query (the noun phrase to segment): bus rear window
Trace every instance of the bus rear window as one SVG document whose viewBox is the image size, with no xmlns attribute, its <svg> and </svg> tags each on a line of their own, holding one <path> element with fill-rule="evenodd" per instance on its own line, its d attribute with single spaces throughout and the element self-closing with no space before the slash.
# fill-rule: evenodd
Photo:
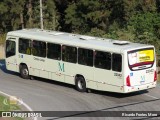
<svg viewBox="0 0 160 120">
<path fill-rule="evenodd" d="M 130 51 L 128 53 L 128 58 L 129 68 L 132 70 L 138 70 L 147 68 L 152 67 L 152 66 L 154 62 L 154 49 L 152 48 L 148 48 L 146 49 L 142 49 Z"/>
</svg>

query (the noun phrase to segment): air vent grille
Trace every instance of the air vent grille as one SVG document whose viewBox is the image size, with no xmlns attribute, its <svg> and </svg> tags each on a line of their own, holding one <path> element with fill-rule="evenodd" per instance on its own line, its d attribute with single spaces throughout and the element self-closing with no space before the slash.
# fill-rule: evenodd
<svg viewBox="0 0 160 120">
<path fill-rule="evenodd" d="M 115 40 L 117 41 L 113 41 L 113 44 L 118 45 L 126 45 L 130 43 L 129 41 L 121 41 Z"/>
</svg>

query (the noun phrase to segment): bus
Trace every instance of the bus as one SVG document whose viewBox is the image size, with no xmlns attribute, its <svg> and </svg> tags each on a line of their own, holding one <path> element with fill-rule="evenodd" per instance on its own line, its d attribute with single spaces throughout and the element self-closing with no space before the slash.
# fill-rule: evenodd
<svg viewBox="0 0 160 120">
<path fill-rule="evenodd" d="M 37 29 L 25 29 L 21 30 L 13 31 L 7 33 L 5 50 L 6 52 L 6 66 L 7 70 L 8 70 L 20 73 L 21 77 L 28 80 L 31 76 L 35 77 L 34 76 L 57 81 L 69 84 L 75 85 L 76 89 L 81 92 L 84 92 L 91 89 L 105 91 L 120 93 L 127 93 L 150 89 L 156 87 L 157 78 L 156 65 L 156 60 L 155 47 L 151 45 L 142 44 L 125 41 L 115 40 L 97 37 L 88 36 L 76 34 L 62 32 L 45 30 Z"/>
</svg>

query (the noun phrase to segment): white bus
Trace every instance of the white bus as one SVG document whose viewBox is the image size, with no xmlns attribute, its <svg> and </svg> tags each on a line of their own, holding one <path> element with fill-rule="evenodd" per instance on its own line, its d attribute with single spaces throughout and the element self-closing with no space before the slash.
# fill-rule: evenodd
<svg viewBox="0 0 160 120">
<path fill-rule="evenodd" d="M 70 84 L 75 85 L 78 91 L 84 92 L 88 89 L 92 89 L 104 91 L 108 91 L 120 93 L 126 93 L 148 89 L 156 87 L 157 76 L 156 69 L 156 60 L 155 49 L 153 45 L 148 45 L 108 39 L 74 34 L 61 32 L 51 31 L 36 29 L 25 29 L 23 30 L 13 31 L 8 33 L 6 39 L 6 68 L 12 71 L 19 72 L 22 78 L 27 79 L 31 76 L 35 76 L 66 83 Z"/>
</svg>

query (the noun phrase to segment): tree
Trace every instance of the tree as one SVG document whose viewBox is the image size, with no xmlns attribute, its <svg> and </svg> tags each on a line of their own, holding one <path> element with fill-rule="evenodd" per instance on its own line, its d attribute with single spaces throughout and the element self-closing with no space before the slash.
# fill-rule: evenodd
<svg viewBox="0 0 160 120">
<path fill-rule="evenodd" d="M 45 7 L 44 12 L 44 25 L 46 29 L 53 30 L 58 30 L 59 29 L 59 25 L 58 21 L 59 19 L 59 15 L 58 15 L 56 7 L 55 2 L 54 0 L 49 0 L 45 2 L 44 3 L 44 9 Z"/>
<path fill-rule="evenodd" d="M 1 7 L 2 7 L 1 11 L 3 16 L 1 20 L 2 20 L 2 26 L 5 30 L 9 31 L 7 30 L 14 30 L 19 29 L 23 27 L 24 27 L 23 24 L 23 14 L 25 2 L 24 0 L 20 0 L 14 1 L 10 0 L 6 0 L 1 2 L 0 3 Z M 6 9 L 3 9 L 4 8 Z"/>
<path fill-rule="evenodd" d="M 96 29 L 97 28 L 101 30 L 106 31 L 108 29 L 109 21 L 108 23 L 108 18 L 110 14 L 110 12 L 107 8 L 108 6 L 107 2 L 103 1 L 92 0 L 88 1 L 84 0 L 77 1 L 79 2 L 74 1 L 69 5 L 65 12 L 66 13 L 65 18 L 65 23 L 70 26 L 70 32 L 82 33 L 83 34 L 89 32 L 94 28 Z"/>
<path fill-rule="evenodd" d="M 33 5 L 32 0 L 28 0 L 26 3 L 27 12 L 27 16 L 25 17 L 29 18 L 25 20 L 27 20 L 26 23 L 26 27 L 28 28 L 32 28 L 33 26 Z"/>
</svg>

